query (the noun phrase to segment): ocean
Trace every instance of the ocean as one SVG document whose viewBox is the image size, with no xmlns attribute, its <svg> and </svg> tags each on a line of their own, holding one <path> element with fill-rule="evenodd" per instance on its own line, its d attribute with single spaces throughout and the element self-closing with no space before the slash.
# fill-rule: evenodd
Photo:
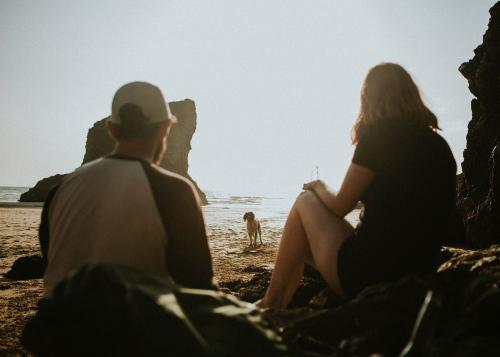
<svg viewBox="0 0 500 357">
<path fill-rule="evenodd" d="M 292 205 L 295 198 L 291 197 L 276 197 L 254 196 L 242 196 L 219 192 L 205 191 L 209 205 L 203 207 L 204 214 L 208 225 L 212 224 L 225 224 L 229 225 L 239 221 L 244 225 L 243 220 L 243 215 L 247 212 L 252 211 L 261 222 L 265 223 L 266 227 L 275 228 L 282 228 L 286 219 L 288 212 Z"/>
<path fill-rule="evenodd" d="M 243 196 L 238 196 L 217 192 L 206 191 L 208 203 L 210 204 L 204 207 L 204 213 L 207 224 L 215 223 L 219 224 L 224 223 L 232 224 L 239 220 L 243 223 L 243 216 L 245 212 L 252 211 L 256 216 L 266 227 L 279 229 L 283 228 L 289 211 L 297 197 Z M 356 209 L 347 215 L 346 218 L 354 227 L 359 221 L 359 210 Z"/>
<path fill-rule="evenodd" d="M 233 195 L 235 194 L 212 191 L 205 191 L 209 205 L 203 207 L 203 210 L 207 225 L 218 224 L 218 225 L 227 223 L 228 226 L 237 222 L 241 221 L 243 227 L 243 216 L 245 212 L 251 211 L 255 213 L 256 217 L 268 227 L 278 229 L 283 227 L 288 213 L 296 197 L 249 196 Z M 0 186 L 0 202 L 14 203 L 18 201 L 21 194 L 27 191 L 30 187 L 12 187 Z M 353 224 L 357 223 L 359 212 L 356 210 L 347 215 L 347 219 Z"/>
<path fill-rule="evenodd" d="M 19 199 L 22 193 L 26 192 L 29 188 L 30 187 L 16 187 L 4 186 L 0 186 L 0 203 L 7 202 L 18 202 Z"/>
</svg>

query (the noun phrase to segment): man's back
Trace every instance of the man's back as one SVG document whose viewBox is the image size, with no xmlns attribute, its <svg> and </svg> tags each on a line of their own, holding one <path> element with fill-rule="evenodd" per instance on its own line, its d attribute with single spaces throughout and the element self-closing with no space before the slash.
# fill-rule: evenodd
<svg viewBox="0 0 500 357">
<path fill-rule="evenodd" d="M 203 221 L 195 194 L 189 182 L 176 174 L 170 173 L 142 160 L 116 155 L 94 161 L 81 167 L 67 177 L 53 192 L 44 209 L 45 220 L 42 224 L 40 235 L 42 249 L 48 259 L 48 266 L 45 276 L 45 294 L 49 294 L 56 284 L 71 271 L 87 263 L 109 263 L 126 265 L 157 274 L 166 278 L 173 273 L 173 277 L 184 284 L 201 287 L 209 287 L 212 271 Z M 184 269 L 184 260 L 198 262 L 199 278 L 192 269 Z M 194 245 L 193 249 L 189 249 L 189 245 Z"/>
</svg>

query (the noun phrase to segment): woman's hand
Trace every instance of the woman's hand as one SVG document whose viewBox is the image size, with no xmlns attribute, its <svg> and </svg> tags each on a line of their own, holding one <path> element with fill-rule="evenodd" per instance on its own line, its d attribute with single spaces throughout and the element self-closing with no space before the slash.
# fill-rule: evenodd
<svg viewBox="0 0 500 357">
<path fill-rule="evenodd" d="M 316 180 L 303 184 L 303 190 L 307 190 L 315 192 L 320 189 L 322 188 L 326 188 L 326 185 L 324 181 L 320 180 Z"/>
<path fill-rule="evenodd" d="M 318 193 L 319 191 L 326 190 L 328 186 L 327 185 L 324 180 L 316 180 L 309 182 L 302 185 L 302 189 L 305 191 L 312 191 Z"/>
<path fill-rule="evenodd" d="M 303 189 L 311 191 L 328 207 L 331 212 L 340 217 L 344 217 L 348 213 L 354 209 L 356 205 L 368 188 L 375 177 L 375 173 L 371 170 L 362 166 L 352 163 L 349 167 L 343 182 L 338 192 L 336 192 L 329 187 L 324 181 L 318 180 L 307 183 L 303 185 Z"/>
</svg>

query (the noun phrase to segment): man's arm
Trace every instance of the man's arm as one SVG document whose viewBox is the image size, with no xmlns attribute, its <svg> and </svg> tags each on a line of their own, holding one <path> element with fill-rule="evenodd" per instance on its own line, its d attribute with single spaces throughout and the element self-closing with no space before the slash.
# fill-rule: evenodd
<svg viewBox="0 0 500 357">
<path fill-rule="evenodd" d="M 175 281 L 185 286 L 197 288 L 213 289 L 216 287 L 213 280 L 213 274 L 211 257 L 209 249 L 204 220 L 199 202 L 198 196 L 191 185 L 185 184 L 180 186 L 176 193 L 178 194 L 176 201 L 172 206 L 172 211 L 168 218 L 167 227 L 168 242 L 167 243 L 167 263 L 169 272 Z"/>
<path fill-rule="evenodd" d="M 216 287 L 213 281 L 213 274 L 211 258 L 206 233 L 204 221 L 197 193 L 191 183 L 182 177 L 152 165 L 142 163 L 150 184 L 165 229 L 167 246 L 166 251 L 167 268 L 172 278 L 177 282 L 188 287 L 212 289 Z"/>
<path fill-rule="evenodd" d="M 338 216 L 343 217 L 354 209 L 356 205 L 372 181 L 376 174 L 370 169 L 351 162 L 340 189 L 337 194 L 332 190 L 322 181 L 314 181 L 305 185 L 304 184 L 304 189 L 313 191 L 328 209 Z"/>
<path fill-rule="evenodd" d="M 60 185 L 58 185 L 51 189 L 45 201 L 42 211 L 41 218 L 41 222 L 39 228 L 39 242 L 43 260 L 47 263 L 48 259 L 48 253 L 50 237 L 49 222 L 49 210 L 54 196 L 56 192 Z"/>
</svg>

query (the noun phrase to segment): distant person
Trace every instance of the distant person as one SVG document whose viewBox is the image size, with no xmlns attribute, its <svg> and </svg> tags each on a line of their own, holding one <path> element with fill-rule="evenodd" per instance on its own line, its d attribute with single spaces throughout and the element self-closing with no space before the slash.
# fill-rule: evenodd
<svg viewBox="0 0 500 357">
<path fill-rule="evenodd" d="M 369 70 L 362 87 L 360 113 L 353 129 L 353 142 L 356 146 L 353 158 L 339 191 L 335 193 L 322 181 L 314 181 L 304 185 L 304 191 L 297 199 L 290 212 L 283 232 L 275 267 L 269 287 L 264 297 L 257 305 L 261 307 L 286 308 L 303 274 L 304 264 L 310 264 L 315 267 L 333 290 L 343 296 L 352 297 L 369 285 L 397 279 L 407 274 L 429 273 L 436 270 L 437 258 L 450 216 L 455 204 L 456 164 L 447 142 L 436 132 L 439 128 L 436 116 L 424 105 L 417 87 L 406 70 L 397 64 L 382 63 Z M 360 217 L 360 223 L 355 229 L 344 218 L 361 199 L 365 208 Z"/>
<path fill-rule="evenodd" d="M 107 124 L 109 134 L 117 142 L 113 154 L 82 166 L 64 178 L 63 182 L 50 192 L 43 209 L 39 235 L 42 253 L 49 263 L 44 277 L 45 295 L 50 296 L 53 288 L 71 272 L 88 263 L 107 263 L 124 265 L 155 274 L 166 279 L 173 278 L 176 282 L 189 287 L 202 288 L 213 288 L 213 274 L 211 260 L 199 198 L 191 183 L 183 177 L 163 169 L 158 166 L 166 150 L 167 138 L 171 127 L 177 120 L 172 114 L 159 88 L 146 82 L 133 82 L 123 86 L 116 92 L 112 104 L 112 112 Z"/>
</svg>

